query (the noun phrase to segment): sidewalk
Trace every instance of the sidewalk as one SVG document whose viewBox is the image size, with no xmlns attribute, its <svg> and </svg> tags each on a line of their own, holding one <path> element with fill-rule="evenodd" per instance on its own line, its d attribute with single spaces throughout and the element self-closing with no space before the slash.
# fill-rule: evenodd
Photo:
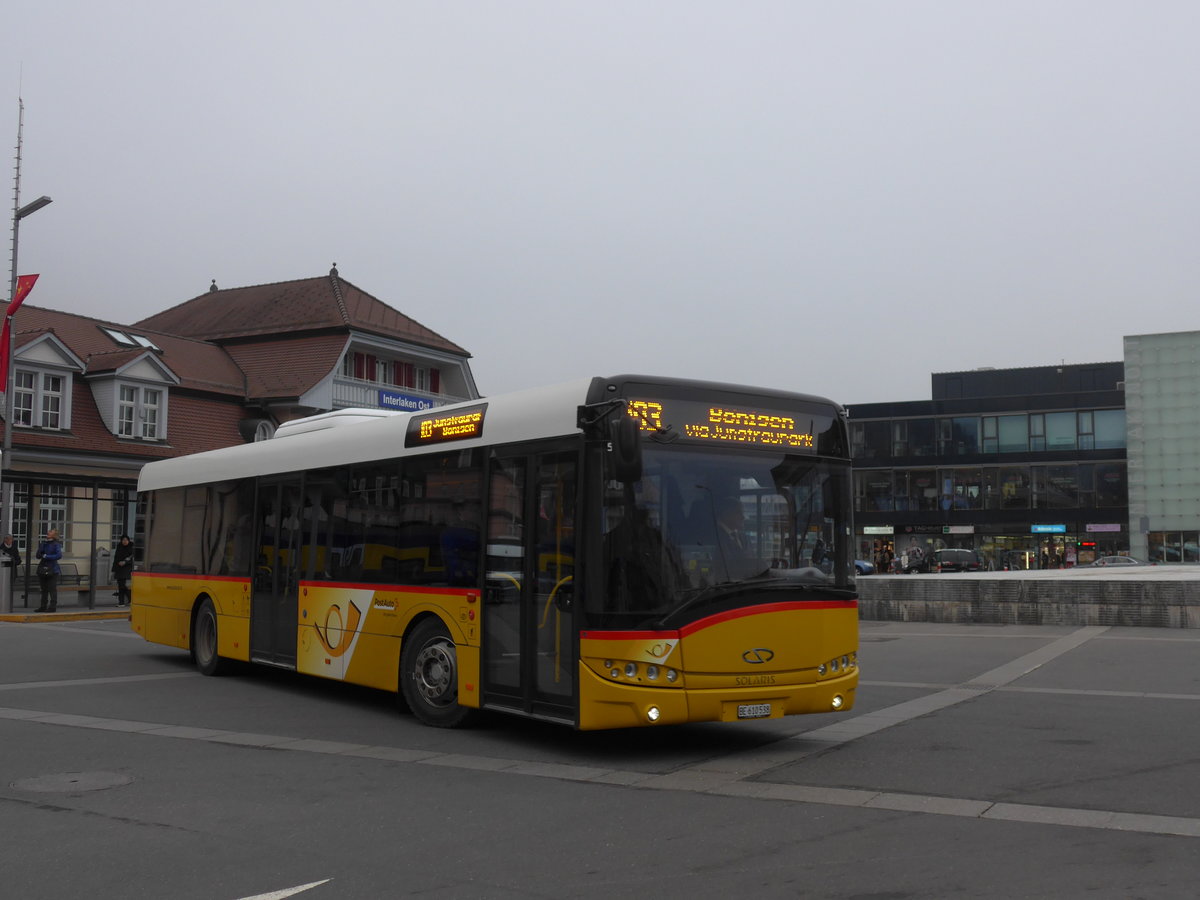
<svg viewBox="0 0 1200 900">
<path fill-rule="evenodd" d="M 88 606 L 92 601 L 88 587 L 59 586 L 57 610 L 51 613 L 40 613 L 34 612 L 40 602 L 40 594 L 36 589 L 31 591 L 27 600 L 19 591 L 13 598 L 13 610 L 8 613 L 0 613 L 0 622 L 53 622 L 87 620 L 128 619 L 130 615 L 129 607 L 117 607 L 112 587 L 97 588 L 94 606 Z"/>
</svg>

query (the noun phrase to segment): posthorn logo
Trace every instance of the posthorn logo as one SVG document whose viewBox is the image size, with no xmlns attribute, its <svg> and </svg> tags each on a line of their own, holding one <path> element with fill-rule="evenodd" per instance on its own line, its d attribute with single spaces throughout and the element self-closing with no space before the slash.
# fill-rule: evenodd
<svg viewBox="0 0 1200 900">
<path fill-rule="evenodd" d="M 773 659 L 774 653 L 771 649 L 765 648 L 754 648 L 746 651 L 742 654 L 743 660 L 751 664 L 763 664 Z"/>
</svg>

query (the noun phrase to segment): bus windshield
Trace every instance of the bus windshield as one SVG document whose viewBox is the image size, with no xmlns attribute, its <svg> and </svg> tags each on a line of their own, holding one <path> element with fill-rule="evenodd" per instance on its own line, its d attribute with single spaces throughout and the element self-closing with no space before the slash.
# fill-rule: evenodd
<svg viewBox="0 0 1200 900">
<path fill-rule="evenodd" d="M 585 603 L 590 627 L 627 628 L 676 627 L 711 614 L 743 606 L 792 600 L 840 599 L 854 593 L 854 575 L 850 523 L 842 519 L 850 507 L 848 462 L 779 452 L 714 453 L 706 449 L 646 445 L 645 449 L 642 477 L 636 484 L 607 479 L 604 491 L 601 556 L 603 589 L 590 591 Z"/>
</svg>

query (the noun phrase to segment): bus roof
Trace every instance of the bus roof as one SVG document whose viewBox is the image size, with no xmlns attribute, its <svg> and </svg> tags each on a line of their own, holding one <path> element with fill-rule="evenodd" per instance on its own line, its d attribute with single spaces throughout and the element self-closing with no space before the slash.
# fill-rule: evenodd
<svg viewBox="0 0 1200 900">
<path fill-rule="evenodd" d="M 138 492 L 348 465 L 438 450 L 450 451 L 579 434 L 578 407 L 595 399 L 600 386 L 637 383 L 686 385 L 705 390 L 733 391 L 815 402 L 840 410 L 839 405 L 823 398 L 768 389 L 644 376 L 623 375 L 610 378 L 591 378 L 466 401 L 422 411 L 398 413 L 356 422 L 352 414 L 340 427 L 286 429 L 284 435 L 272 439 L 152 462 L 141 468 Z M 485 406 L 482 435 L 405 449 L 409 422 L 436 414 L 439 418 L 452 417 L 456 410 L 476 411 Z"/>
</svg>

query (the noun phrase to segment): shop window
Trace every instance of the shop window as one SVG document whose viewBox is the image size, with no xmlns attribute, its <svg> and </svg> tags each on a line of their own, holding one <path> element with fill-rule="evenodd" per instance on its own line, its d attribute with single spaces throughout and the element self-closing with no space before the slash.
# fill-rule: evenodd
<svg viewBox="0 0 1200 900">
<path fill-rule="evenodd" d="M 892 473 L 888 471 L 867 471 L 854 473 L 856 501 L 856 512 L 893 511 L 893 496 Z"/>
<path fill-rule="evenodd" d="M 936 510 L 938 506 L 938 490 L 937 475 L 935 470 L 912 470 L 907 473 L 904 484 L 900 482 L 901 473 L 897 473 L 897 494 L 907 497 L 907 510 Z"/>
</svg>

